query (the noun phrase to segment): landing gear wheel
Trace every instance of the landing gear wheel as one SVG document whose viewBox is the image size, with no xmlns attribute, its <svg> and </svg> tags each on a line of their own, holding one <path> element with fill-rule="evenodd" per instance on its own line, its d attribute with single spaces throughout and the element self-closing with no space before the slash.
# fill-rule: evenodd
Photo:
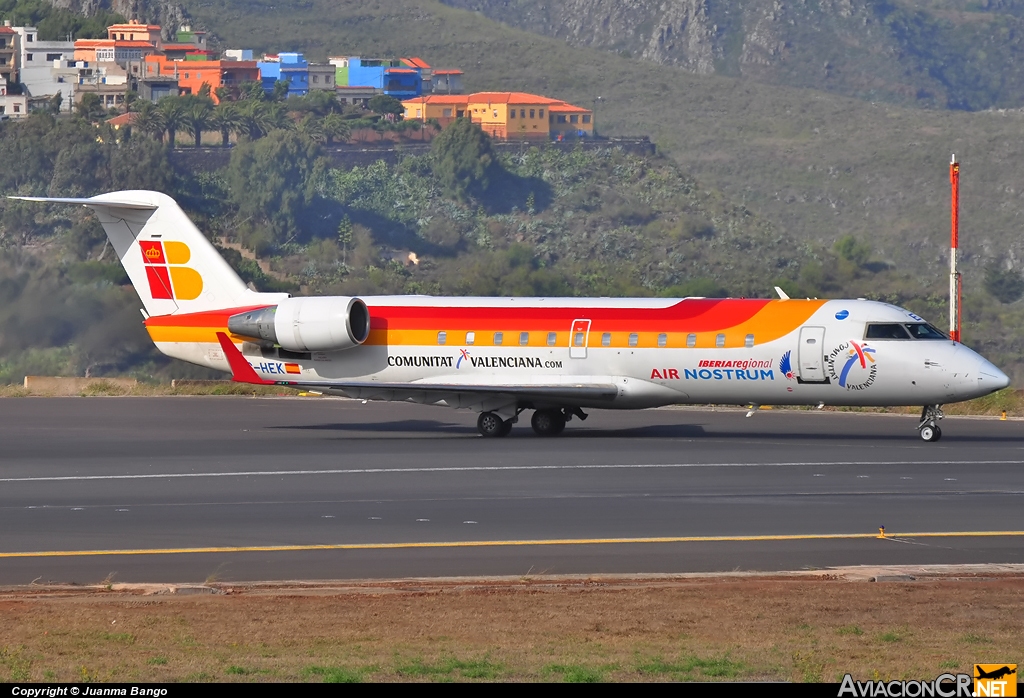
<svg viewBox="0 0 1024 698">
<path fill-rule="evenodd" d="M 483 437 L 494 438 L 507 436 L 511 429 L 511 420 L 503 420 L 498 414 L 491 412 L 482 412 L 478 418 L 478 430 Z"/>
<path fill-rule="evenodd" d="M 566 425 L 566 420 L 564 415 L 558 410 L 538 410 L 534 412 L 531 421 L 531 426 L 536 433 L 541 436 L 554 436 L 560 434 L 564 429 Z"/>
<path fill-rule="evenodd" d="M 941 437 L 942 432 L 937 423 L 940 420 L 944 417 L 940 405 L 925 405 L 922 411 L 921 418 L 918 428 L 921 438 L 926 442 L 937 442 Z"/>
</svg>

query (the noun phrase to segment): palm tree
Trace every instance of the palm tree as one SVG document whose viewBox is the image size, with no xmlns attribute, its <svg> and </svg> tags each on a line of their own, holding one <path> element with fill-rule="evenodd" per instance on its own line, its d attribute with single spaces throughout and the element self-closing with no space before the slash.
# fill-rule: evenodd
<svg viewBox="0 0 1024 698">
<path fill-rule="evenodd" d="M 196 98 L 185 108 L 185 128 L 188 133 L 194 137 L 196 149 L 201 147 L 202 132 L 208 128 L 213 111 L 211 101 L 207 98 Z"/>
<path fill-rule="evenodd" d="M 348 122 L 340 115 L 336 113 L 330 113 L 322 120 L 321 125 L 327 144 L 332 144 L 335 138 L 341 142 L 347 141 L 351 136 L 351 128 Z"/>
<path fill-rule="evenodd" d="M 161 138 L 164 131 L 164 124 L 163 113 L 154 103 L 146 101 L 141 103 L 132 118 L 132 125 L 139 131 L 155 138 Z"/>
<path fill-rule="evenodd" d="M 222 101 L 213 111 L 210 120 L 210 126 L 221 133 L 222 137 L 222 147 L 228 147 L 230 135 L 233 132 L 237 133 L 244 129 L 244 122 L 237 103 L 232 102 Z"/>
<path fill-rule="evenodd" d="M 313 114 L 307 114 L 298 125 L 298 131 L 311 140 L 317 142 L 323 142 L 326 138 L 326 134 L 321 120 L 316 118 Z"/>
<path fill-rule="evenodd" d="M 171 96 L 161 100 L 158 106 L 163 118 L 163 127 L 166 131 L 168 135 L 168 142 L 171 149 L 175 147 L 176 132 L 186 126 L 186 107 L 181 97 Z"/>
</svg>

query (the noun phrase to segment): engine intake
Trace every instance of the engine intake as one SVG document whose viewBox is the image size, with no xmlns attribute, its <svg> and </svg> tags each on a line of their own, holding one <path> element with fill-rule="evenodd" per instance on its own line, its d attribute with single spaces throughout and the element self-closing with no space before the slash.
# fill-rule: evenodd
<svg viewBox="0 0 1024 698">
<path fill-rule="evenodd" d="M 360 345 L 368 338 L 370 327 L 370 315 L 366 305 L 360 298 L 346 297 L 301 297 L 285 299 L 277 305 L 237 314 L 228 318 L 228 330 L 234 334 L 277 345 L 287 350 L 301 352 L 342 350 Z"/>
</svg>

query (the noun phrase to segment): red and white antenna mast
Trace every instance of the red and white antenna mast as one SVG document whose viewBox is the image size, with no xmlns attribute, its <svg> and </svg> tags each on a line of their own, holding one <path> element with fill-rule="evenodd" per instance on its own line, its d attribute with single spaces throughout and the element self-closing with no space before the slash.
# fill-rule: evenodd
<svg viewBox="0 0 1024 698">
<path fill-rule="evenodd" d="M 952 190 L 951 203 L 951 244 L 950 267 L 950 315 L 949 319 L 950 337 L 958 343 L 961 339 L 961 295 L 962 285 L 960 273 L 958 269 L 959 223 L 959 185 L 960 165 L 957 161 L 954 154 L 951 159 L 950 168 L 950 181 Z"/>
</svg>

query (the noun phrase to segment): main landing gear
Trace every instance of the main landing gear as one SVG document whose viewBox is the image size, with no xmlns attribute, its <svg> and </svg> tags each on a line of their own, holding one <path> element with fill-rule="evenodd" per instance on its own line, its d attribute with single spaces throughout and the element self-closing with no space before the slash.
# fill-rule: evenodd
<svg viewBox="0 0 1024 698">
<path fill-rule="evenodd" d="M 513 419 L 503 420 L 499 414 L 491 412 L 482 412 L 478 418 L 478 430 L 482 436 L 490 438 L 495 438 L 507 436 L 510 432 L 512 427 Z"/>
<path fill-rule="evenodd" d="M 535 411 L 531 420 L 531 425 L 536 434 L 543 436 L 555 436 L 561 434 L 564 430 L 567 422 L 575 416 L 582 420 L 586 420 L 587 416 L 579 407 L 556 409 L 540 409 Z M 506 420 L 494 412 L 484 412 L 479 415 L 477 424 L 480 434 L 485 437 L 494 438 L 507 436 L 510 432 L 513 424 L 518 420 L 518 415 L 525 408 L 519 408 L 515 417 Z"/>
<path fill-rule="evenodd" d="M 921 418 L 918 428 L 921 438 L 927 442 L 937 442 L 941 437 L 942 433 L 937 423 L 944 415 L 940 405 L 928 405 L 923 407 Z"/>
</svg>

